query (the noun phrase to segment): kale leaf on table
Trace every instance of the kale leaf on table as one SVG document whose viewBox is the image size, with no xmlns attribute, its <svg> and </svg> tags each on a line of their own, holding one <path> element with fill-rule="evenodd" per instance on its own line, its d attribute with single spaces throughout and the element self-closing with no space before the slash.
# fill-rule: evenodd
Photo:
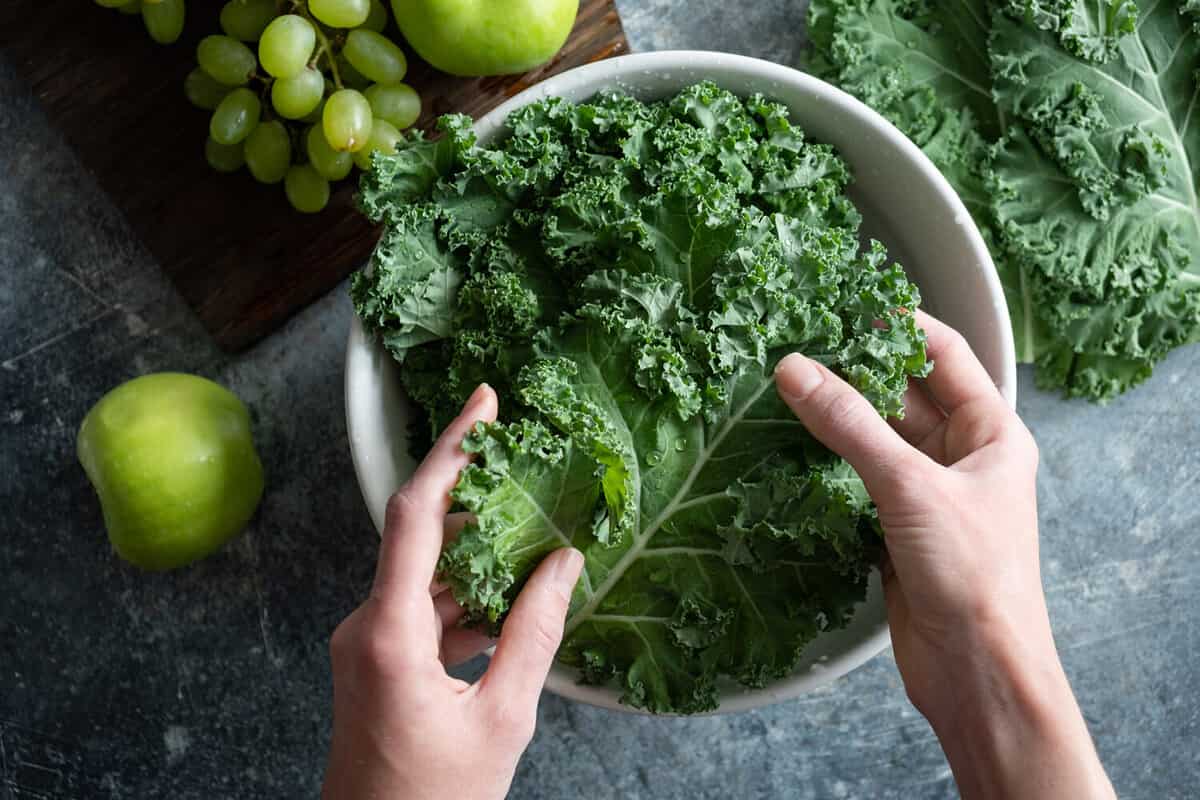
<svg viewBox="0 0 1200 800">
<path fill-rule="evenodd" d="M 1036 363 L 1038 384 L 1070 394 L 1104 401 L 1146 379 L 1171 348 L 1200 340 L 1200 87 L 1200 4 L 1192 0 L 1088 3 L 1081 0 L 964 0 L 950 4 L 913 0 L 815 0 L 809 8 L 813 71 L 878 109 L 927 152 L 963 197 L 989 244 L 1008 298 L 1019 360 Z"/>
<path fill-rule="evenodd" d="M 834 368 L 865 394 L 882 414 L 898 415 L 909 377 L 928 372 L 923 335 L 914 323 L 918 293 L 878 243 L 863 248 L 858 237 L 860 215 L 845 194 L 851 173 L 831 147 L 806 140 L 783 107 L 757 96 L 743 100 L 707 82 L 651 105 L 621 94 L 604 94 L 582 105 L 551 98 L 512 113 L 505 134 L 492 149 L 479 146 L 465 117 L 444 117 L 438 141 L 417 141 L 393 157 L 379 158 L 362 184 L 362 208 L 386 229 L 369 269 L 353 278 L 351 296 L 364 323 L 400 363 L 404 385 L 438 432 L 482 380 L 497 388 L 501 422 L 478 427 L 464 445 L 478 457 L 463 473 L 453 497 L 477 517 L 444 552 L 439 569 L 475 622 L 497 625 L 530 571 L 546 553 L 570 543 L 587 556 L 558 657 L 591 682 L 617 684 L 626 703 L 656 712 L 697 712 L 715 708 L 722 677 L 755 687 L 790 673 L 817 634 L 847 624 L 881 546 L 875 511 L 852 468 L 812 439 L 776 395 L 772 369 L 782 354 L 798 349 Z"/>
</svg>

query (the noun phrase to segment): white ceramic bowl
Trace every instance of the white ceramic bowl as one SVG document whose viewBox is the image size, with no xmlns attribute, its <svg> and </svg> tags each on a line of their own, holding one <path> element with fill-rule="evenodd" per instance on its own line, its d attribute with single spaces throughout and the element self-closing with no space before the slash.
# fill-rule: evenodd
<svg viewBox="0 0 1200 800">
<path fill-rule="evenodd" d="M 922 152 L 887 121 L 854 98 L 807 74 L 762 60 L 714 52 L 676 51 L 623 56 L 573 69 L 527 89 L 480 119 L 475 127 L 483 145 L 501 130 L 508 114 L 524 104 L 555 95 L 582 102 L 601 90 L 620 88 L 647 101 L 669 95 L 706 78 L 742 96 L 760 92 L 790 107 L 794 119 L 812 138 L 835 145 L 856 177 L 851 194 L 864 216 L 864 232 L 884 242 L 920 288 L 926 308 L 962 332 L 1010 404 L 1015 402 L 1016 381 L 1013 338 L 1001 286 L 984 242 L 957 194 Z M 348 433 L 356 473 L 372 519 L 381 530 L 386 500 L 414 467 L 406 449 L 407 406 L 395 365 L 381 345 L 367 336 L 355 318 L 349 338 L 345 382 Z M 792 676 L 755 691 L 730 684 L 723 691 L 720 712 L 739 711 L 791 698 L 843 676 L 884 650 L 890 642 L 878 576 L 874 576 L 866 599 L 849 628 L 822 636 L 808 647 L 805 658 Z M 625 710 L 613 688 L 578 685 L 575 671 L 556 665 L 546 687 L 559 695 L 604 707 Z"/>
</svg>

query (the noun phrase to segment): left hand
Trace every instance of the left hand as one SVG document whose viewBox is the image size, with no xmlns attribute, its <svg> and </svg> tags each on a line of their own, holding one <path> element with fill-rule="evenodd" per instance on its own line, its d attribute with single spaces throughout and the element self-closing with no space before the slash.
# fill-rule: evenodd
<svg viewBox="0 0 1200 800">
<path fill-rule="evenodd" d="M 459 445 L 476 422 L 496 419 L 497 395 L 484 384 L 471 396 L 458 418 L 447 427 L 412 477 L 389 501 L 377 570 L 370 597 L 335 630 L 331 644 L 334 685 L 334 732 L 323 795 L 328 800 L 377 798 L 490 800 L 506 796 L 519 758 L 533 736 L 538 698 L 559 644 L 570 597 L 584 561 L 580 552 L 565 548 L 549 555 L 533 574 L 512 607 L 487 673 L 474 686 L 447 674 L 446 668 L 476 655 L 492 643 L 480 633 L 456 626 L 463 613 L 450 592 L 435 582 L 435 568 L 445 535 L 453 536 L 464 523 L 464 515 L 449 515 L 450 492 L 470 458 Z"/>
</svg>

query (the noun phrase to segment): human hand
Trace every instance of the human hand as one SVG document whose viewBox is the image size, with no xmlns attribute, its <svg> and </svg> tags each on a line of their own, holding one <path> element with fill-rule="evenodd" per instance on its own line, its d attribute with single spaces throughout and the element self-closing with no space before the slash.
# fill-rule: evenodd
<svg viewBox="0 0 1200 800">
<path fill-rule="evenodd" d="M 369 598 L 336 629 L 331 644 L 334 684 L 334 730 L 323 795 L 326 800 L 355 800 L 375 798 L 492 800 L 506 795 L 518 760 L 533 735 L 540 692 L 560 642 L 569 599 L 583 564 L 582 554 L 567 548 L 554 552 L 539 565 L 514 603 L 487 672 L 474 686 L 447 675 L 446 668 L 476 655 L 492 643 L 483 634 L 455 626 L 463 613 L 449 591 L 435 582 L 435 566 L 446 535 L 453 536 L 465 522 L 464 515 L 447 515 L 451 502 L 449 494 L 469 459 L 459 444 L 476 422 L 495 420 L 498 399 L 490 388 L 482 385 L 469 399 L 459 417 L 447 427 L 409 481 L 390 499 L 374 584 Z"/>
<path fill-rule="evenodd" d="M 936 365 L 927 380 L 913 380 L 905 396 L 905 418 L 891 421 L 892 429 L 853 388 L 816 363 L 795 354 L 782 360 L 777 369 L 778 391 L 813 435 L 849 461 L 860 474 L 878 508 L 889 558 L 885 566 L 885 589 L 895 656 L 914 704 L 927 715 L 939 716 L 947 687 L 960 666 L 982 644 L 977 637 L 1001 640 L 988 646 L 1053 647 L 1039 571 L 1035 479 L 1038 451 L 1030 433 L 1008 406 L 960 334 L 922 313 L 917 321 L 927 334 L 927 352 Z"/>
<path fill-rule="evenodd" d="M 1001 396 L 963 338 L 947 326 L 920 312 L 917 321 L 927 334 L 927 352 L 936 364 L 929 378 L 909 383 L 903 419 L 885 422 L 865 398 L 826 368 L 796 353 L 783 358 L 776 369 L 778 391 L 808 430 L 856 469 L 877 506 L 888 555 L 883 569 L 886 604 L 896 660 L 910 698 L 938 732 L 964 797 L 1013 796 L 1110 797 L 1111 792 L 1055 651 L 1040 577 L 1035 482 L 1038 454 L 1032 436 Z"/>
</svg>

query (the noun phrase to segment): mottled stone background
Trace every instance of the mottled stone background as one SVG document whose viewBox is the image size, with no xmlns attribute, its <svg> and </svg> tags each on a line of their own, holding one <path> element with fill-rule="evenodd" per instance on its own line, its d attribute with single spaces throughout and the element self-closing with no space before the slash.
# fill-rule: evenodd
<svg viewBox="0 0 1200 800">
<path fill-rule="evenodd" d="M 250 352 L 233 358 L 219 353 L 126 226 L 47 121 L 0 51 L 0 594 L 0 798 L 297 797 L 316 795 L 329 733 L 328 634 L 365 593 L 377 542 L 352 477 L 341 394 L 343 347 L 351 311 L 343 288 L 330 294 Z M 1104 409 L 1036 392 L 1028 371 L 1021 371 L 1021 411 L 1041 442 L 1042 563 L 1061 652 L 1103 757 L 1123 798 L 1194 798 L 1200 780 L 1200 632 L 1193 618 L 1200 596 L 1195 570 L 1200 553 L 1199 346 L 1170 357 L 1149 384 Z M 886 654 L 834 685 L 795 702 L 734 716 L 687 720 L 636 718 L 544 697 L 539 732 L 517 775 L 514 798 L 935 798 L 955 795 L 950 773 L 928 727 L 906 702 L 892 659 Z M 74 456 L 74 430 L 91 403 L 120 380 L 159 369 L 198 372 L 228 384 L 255 410 L 257 439 L 268 472 L 268 492 L 252 528 L 225 551 L 191 569 L 162 576 L 140 574 L 113 557 L 104 538 L 99 507 Z M 633 49 L 709 48 L 797 63 L 803 42 L 802 2 L 620 1 Z"/>
</svg>

